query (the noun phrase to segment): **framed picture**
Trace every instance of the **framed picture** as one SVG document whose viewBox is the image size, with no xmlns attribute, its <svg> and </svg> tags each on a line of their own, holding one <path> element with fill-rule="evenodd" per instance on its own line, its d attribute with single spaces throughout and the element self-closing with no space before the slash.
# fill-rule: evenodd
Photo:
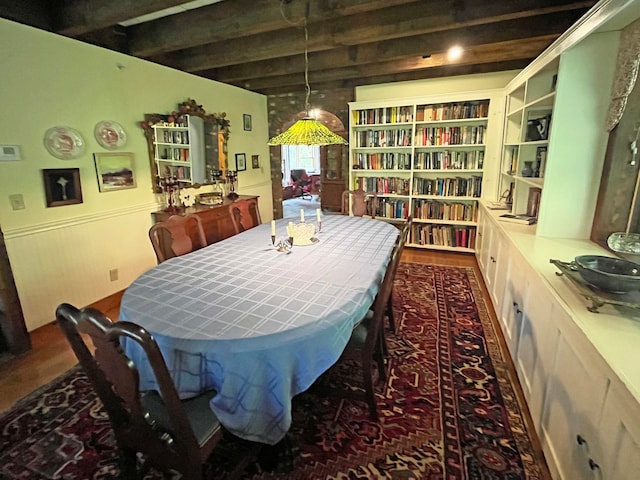
<svg viewBox="0 0 640 480">
<path fill-rule="evenodd" d="M 252 168 L 255 169 L 256 169 L 260 168 L 259 163 L 259 155 L 252 155 Z"/>
<path fill-rule="evenodd" d="M 244 130 L 247 131 L 251 131 L 252 129 L 252 118 L 250 114 L 243 114 L 243 120 Z"/>
<path fill-rule="evenodd" d="M 47 207 L 54 207 L 73 204 L 83 203 L 80 179 L 80 172 L 79 168 L 67 168 L 63 169 L 43 169 L 43 175 Z"/>
<path fill-rule="evenodd" d="M 118 153 L 94 153 L 94 159 L 96 170 L 98 183 L 100 192 L 104 192 L 137 187 L 133 166 L 133 153 L 120 152 Z"/>
<path fill-rule="evenodd" d="M 541 115 L 535 112 L 529 112 L 529 113 L 525 135 L 525 141 L 538 141 L 547 140 L 548 137 L 551 119 L 551 114 Z"/>
<path fill-rule="evenodd" d="M 236 171 L 243 171 L 247 169 L 246 162 L 246 154 L 242 153 L 237 153 L 239 154 L 235 154 L 236 166 Z"/>
</svg>

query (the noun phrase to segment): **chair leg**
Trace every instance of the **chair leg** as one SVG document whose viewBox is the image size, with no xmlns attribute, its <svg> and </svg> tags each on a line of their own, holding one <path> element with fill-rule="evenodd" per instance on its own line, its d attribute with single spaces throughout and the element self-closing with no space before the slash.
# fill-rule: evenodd
<svg viewBox="0 0 640 480">
<path fill-rule="evenodd" d="M 369 407 L 370 415 L 373 420 L 378 421 L 379 419 L 376 402 L 372 374 L 371 369 L 371 365 L 366 362 L 363 362 L 363 378 L 367 403 Z"/>
<path fill-rule="evenodd" d="M 392 293 L 389 297 L 386 309 L 386 313 L 389 320 L 389 328 L 395 335 L 396 331 L 396 328 L 393 309 L 393 303 L 392 299 L 393 295 Z"/>
</svg>

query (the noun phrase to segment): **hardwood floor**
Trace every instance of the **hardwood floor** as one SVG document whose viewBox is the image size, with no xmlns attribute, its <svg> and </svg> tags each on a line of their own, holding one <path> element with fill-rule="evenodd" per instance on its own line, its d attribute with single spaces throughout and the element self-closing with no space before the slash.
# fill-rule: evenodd
<svg viewBox="0 0 640 480">
<path fill-rule="evenodd" d="M 32 349 L 24 354 L 8 360 L 0 365 L 0 412 L 9 409 L 16 401 L 49 382 L 77 364 L 77 360 L 62 332 L 54 321 L 31 332 Z M 113 319 L 118 319 L 119 305 L 122 291 L 92 305 Z"/>
<path fill-rule="evenodd" d="M 76 359 L 61 331 L 55 321 L 31 332 L 32 350 L 22 355 L 8 360 L 0 365 L 0 412 L 7 410 L 18 400 L 66 371 L 77 363 Z M 482 279 L 474 255 L 431 251 L 406 248 L 403 253 L 402 261 L 416 263 L 431 263 L 474 267 L 478 278 Z M 112 319 L 117 319 L 119 314 L 119 305 L 122 291 L 93 305 Z M 484 289 L 485 300 L 490 304 L 489 296 Z"/>
</svg>

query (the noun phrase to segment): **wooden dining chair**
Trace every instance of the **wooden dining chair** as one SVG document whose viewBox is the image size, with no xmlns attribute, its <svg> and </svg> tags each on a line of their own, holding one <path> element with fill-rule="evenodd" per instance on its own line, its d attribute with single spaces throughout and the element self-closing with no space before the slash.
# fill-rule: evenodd
<svg viewBox="0 0 640 480">
<path fill-rule="evenodd" d="M 258 206 L 257 200 L 255 201 L 247 201 L 235 203 L 230 206 L 230 212 L 231 218 L 236 234 L 240 233 L 261 224 L 261 218 Z"/>
<path fill-rule="evenodd" d="M 158 264 L 170 258 L 183 255 L 207 246 L 207 241 L 202 223 L 198 215 L 192 214 L 186 214 L 184 215 L 172 215 L 167 220 L 154 224 L 149 231 L 149 236 L 156 255 Z"/>
<path fill-rule="evenodd" d="M 340 396 L 346 398 L 364 401 L 368 404 L 370 414 L 373 420 L 379 420 L 374 387 L 374 366 L 378 373 L 378 379 L 381 383 L 386 381 L 386 370 L 384 354 L 384 321 L 388 299 L 391 294 L 393 279 L 400 258 L 400 254 L 397 242 L 388 265 L 372 311 L 365 316 L 354 328 L 350 339 L 343 353 L 337 363 L 352 361 L 358 362 L 364 389 L 357 389 L 348 383 L 338 387 L 330 385 L 333 379 L 327 379 L 327 385 L 322 385 L 321 389 L 322 393 Z M 331 376 L 335 366 L 327 372 L 327 377 Z"/>
<path fill-rule="evenodd" d="M 346 190 L 342 192 L 341 209 L 341 214 L 346 215 L 350 215 L 362 217 L 366 215 L 375 218 L 377 201 L 377 194 L 374 192 L 367 192 L 361 189 L 356 190 Z"/>
<path fill-rule="evenodd" d="M 395 269 L 392 274 L 393 278 L 392 282 L 392 290 L 388 298 L 385 314 L 389 325 L 389 330 L 397 334 L 393 304 L 393 283 L 395 279 L 397 271 L 400 261 L 397 261 L 395 265 Z M 413 217 L 409 216 L 402 227 L 396 247 L 398 256 L 401 257 L 411 232 Z M 385 344 L 385 351 L 386 349 L 386 342 Z"/>
<path fill-rule="evenodd" d="M 56 311 L 56 318 L 88 378 L 107 411 L 121 455 L 122 466 L 126 473 L 126 478 L 142 478 L 148 467 L 153 466 L 166 473 L 172 470 L 180 472 L 185 479 L 198 480 L 203 479 L 203 465 L 221 438 L 224 430 L 209 406 L 209 401 L 216 392 L 211 391 L 181 402 L 161 353 L 153 337 L 143 328 L 131 322 L 122 321 L 114 323 L 100 311 L 90 308 L 80 310 L 69 304 L 61 304 Z M 159 391 L 145 392 L 140 390 L 138 370 L 122 349 L 120 341 L 124 338 L 136 343 L 144 353 L 159 386 Z M 137 467 L 137 452 L 143 453 L 143 462 Z"/>
</svg>

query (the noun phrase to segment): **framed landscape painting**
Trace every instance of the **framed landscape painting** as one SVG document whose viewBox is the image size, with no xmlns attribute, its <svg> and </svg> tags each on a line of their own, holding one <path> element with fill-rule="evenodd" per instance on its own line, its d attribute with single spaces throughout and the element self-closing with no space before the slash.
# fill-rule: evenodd
<svg viewBox="0 0 640 480">
<path fill-rule="evenodd" d="M 104 192 L 132 188 L 136 188 L 136 180 L 134 170 L 134 162 L 133 153 L 121 152 L 117 153 L 95 153 L 94 158 L 99 188 L 100 192 Z"/>
</svg>

